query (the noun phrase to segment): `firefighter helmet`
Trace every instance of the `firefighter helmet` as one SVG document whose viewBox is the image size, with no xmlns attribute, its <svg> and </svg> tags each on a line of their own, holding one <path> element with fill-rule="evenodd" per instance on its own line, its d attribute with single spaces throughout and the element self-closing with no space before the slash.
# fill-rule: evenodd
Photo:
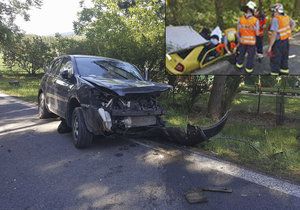
<svg viewBox="0 0 300 210">
<path fill-rule="evenodd" d="M 273 12 L 284 13 L 284 8 L 282 4 L 281 3 L 277 3 L 271 6 L 271 11 Z"/>
<path fill-rule="evenodd" d="M 257 6 L 255 2 L 251 1 L 249 1 L 246 5 L 248 8 L 254 12 L 257 8 Z"/>
</svg>

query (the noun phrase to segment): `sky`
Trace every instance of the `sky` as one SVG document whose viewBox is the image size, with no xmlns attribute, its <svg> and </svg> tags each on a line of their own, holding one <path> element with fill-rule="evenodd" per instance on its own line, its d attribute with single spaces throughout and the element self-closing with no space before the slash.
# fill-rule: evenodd
<svg viewBox="0 0 300 210">
<path fill-rule="evenodd" d="M 80 0 L 43 0 L 43 4 L 40 10 L 35 8 L 29 11 L 30 17 L 30 21 L 26 22 L 22 18 L 18 17 L 15 23 L 24 31 L 28 34 L 45 35 L 53 35 L 56 33 L 64 33 L 73 32 L 73 23 L 77 18 L 77 12 L 81 10 L 79 4 Z"/>
</svg>

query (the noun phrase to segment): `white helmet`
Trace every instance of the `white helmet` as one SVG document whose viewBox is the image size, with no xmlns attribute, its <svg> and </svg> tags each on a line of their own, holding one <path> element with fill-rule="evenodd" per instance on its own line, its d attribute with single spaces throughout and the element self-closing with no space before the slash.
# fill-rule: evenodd
<svg viewBox="0 0 300 210">
<path fill-rule="evenodd" d="M 249 1 L 246 5 L 248 8 L 254 11 L 256 10 L 257 6 L 255 2 L 251 1 Z"/>
<path fill-rule="evenodd" d="M 272 5 L 271 10 L 273 12 L 284 13 L 284 8 L 282 4 L 280 3 L 274 3 L 276 4 Z"/>
</svg>

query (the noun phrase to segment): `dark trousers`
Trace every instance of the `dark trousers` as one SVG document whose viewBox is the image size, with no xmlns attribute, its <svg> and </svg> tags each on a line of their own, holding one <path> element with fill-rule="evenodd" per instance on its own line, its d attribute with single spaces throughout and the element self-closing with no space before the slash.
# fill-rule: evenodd
<svg viewBox="0 0 300 210">
<path fill-rule="evenodd" d="M 242 63 L 243 65 L 246 53 L 248 54 L 246 66 L 247 69 L 252 69 L 254 68 L 254 64 L 256 51 L 256 46 L 254 45 L 246 45 L 240 44 L 237 50 L 237 64 L 241 65 Z"/>
<path fill-rule="evenodd" d="M 256 36 L 256 43 L 257 53 L 262 54 L 263 54 L 263 36 Z"/>
<path fill-rule="evenodd" d="M 276 40 L 272 48 L 272 52 L 273 54 L 271 58 L 270 59 L 270 64 L 272 72 L 276 72 L 279 73 L 280 71 L 280 69 L 286 70 L 290 67 L 288 67 L 289 51 L 289 40 L 288 39 L 284 40 Z"/>
</svg>

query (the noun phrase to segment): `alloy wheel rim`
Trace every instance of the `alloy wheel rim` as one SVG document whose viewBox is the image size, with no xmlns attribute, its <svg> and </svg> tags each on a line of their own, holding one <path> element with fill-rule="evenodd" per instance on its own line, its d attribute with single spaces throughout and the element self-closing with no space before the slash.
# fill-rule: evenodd
<svg viewBox="0 0 300 210">
<path fill-rule="evenodd" d="M 75 140 L 77 141 L 79 132 L 79 125 L 77 116 L 75 116 L 73 128 L 73 132 Z"/>
</svg>

